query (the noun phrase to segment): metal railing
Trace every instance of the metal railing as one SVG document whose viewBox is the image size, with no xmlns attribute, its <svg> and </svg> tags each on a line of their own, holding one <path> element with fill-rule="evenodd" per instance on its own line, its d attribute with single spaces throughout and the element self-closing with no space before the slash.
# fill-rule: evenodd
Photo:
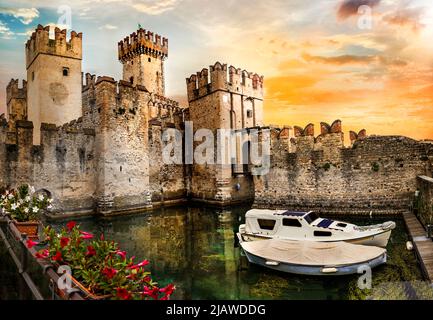
<svg viewBox="0 0 433 320">
<path fill-rule="evenodd" d="M 55 271 L 54 266 L 47 262 L 36 258 L 35 255 L 37 251 L 33 248 L 28 248 L 26 243 L 28 238 L 26 234 L 21 234 L 14 224 L 10 217 L 6 214 L 2 213 L 0 224 L 6 226 L 4 231 L 0 226 L 0 237 L 16 266 L 20 275 L 21 275 L 35 299 L 40 300 L 48 299 L 77 300 L 85 300 L 75 289 L 70 290 L 66 289 L 62 289 L 58 287 L 60 275 Z M 48 280 L 49 286 L 52 296 L 48 298 L 41 293 L 41 288 L 38 288 L 31 276 L 30 263 L 35 263 L 39 266 L 41 274 Z M 34 259 L 31 261 L 28 259 Z M 10 238 L 7 233 L 11 236 Z"/>
</svg>

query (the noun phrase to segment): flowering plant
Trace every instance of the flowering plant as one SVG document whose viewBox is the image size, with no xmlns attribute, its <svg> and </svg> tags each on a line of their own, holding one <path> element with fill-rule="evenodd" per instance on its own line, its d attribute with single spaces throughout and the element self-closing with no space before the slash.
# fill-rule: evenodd
<svg viewBox="0 0 433 320">
<path fill-rule="evenodd" d="M 24 184 L 19 187 L 15 190 L 7 190 L 0 196 L 0 208 L 2 208 L 11 215 L 11 217 L 19 222 L 33 221 L 38 220 L 40 210 L 51 209 L 52 205 L 51 204 L 52 200 L 43 194 L 36 194 L 34 187 Z"/>
<path fill-rule="evenodd" d="M 136 300 L 145 299 L 168 300 L 175 288 L 172 283 L 163 288 L 159 288 L 145 268 L 150 262 L 146 260 L 138 263 L 134 262 L 134 257 L 128 258 L 126 252 L 120 250 L 116 242 L 104 240 L 103 234 L 99 239 L 95 239 L 94 235 L 80 230 L 79 226 L 71 220 L 59 233 L 49 226 L 44 229 L 46 248 L 42 249 L 36 253 L 36 258 L 47 260 L 56 265 L 67 265 L 71 268 L 72 276 L 92 294 L 100 296 L 108 296 L 115 299 L 126 300 L 132 299 Z M 38 243 L 29 240 L 27 244 L 30 248 Z"/>
</svg>

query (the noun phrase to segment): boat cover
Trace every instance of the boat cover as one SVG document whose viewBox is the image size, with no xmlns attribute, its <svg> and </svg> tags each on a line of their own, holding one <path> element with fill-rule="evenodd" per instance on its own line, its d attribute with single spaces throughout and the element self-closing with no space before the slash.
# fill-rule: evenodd
<svg viewBox="0 0 433 320">
<path fill-rule="evenodd" d="M 275 261 L 283 263 L 310 266 L 336 266 L 356 264 L 370 261 L 380 256 L 386 252 L 386 249 L 378 247 L 353 244 L 345 242 L 324 242 L 298 241 L 274 239 L 262 240 L 246 242 L 241 243 L 242 248 L 253 255 L 261 257 L 269 261 Z"/>
</svg>

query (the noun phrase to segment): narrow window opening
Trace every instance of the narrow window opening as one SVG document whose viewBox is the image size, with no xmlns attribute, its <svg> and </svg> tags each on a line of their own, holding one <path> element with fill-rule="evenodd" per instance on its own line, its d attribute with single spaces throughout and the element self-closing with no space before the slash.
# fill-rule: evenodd
<svg viewBox="0 0 433 320">
<path fill-rule="evenodd" d="M 63 76 L 69 76 L 69 68 L 65 67 L 63 67 Z"/>
<path fill-rule="evenodd" d="M 326 231 L 314 231 L 314 236 L 319 237 L 328 237 L 332 236 L 332 232 Z"/>
<path fill-rule="evenodd" d="M 273 230 L 276 223 L 276 220 L 260 219 L 258 219 L 258 223 L 261 229 L 266 230 Z"/>
<path fill-rule="evenodd" d="M 33 70 L 32 75 L 32 82 L 35 78 L 35 74 Z"/>
<path fill-rule="evenodd" d="M 130 83 L 133 84 L 134 78 L 132 75 L 129 79 Z"/>
<path fill-rule="evenodd" d="M 149 56 L 148 61 L 149 62 L 151 62 L 151 58 Z"/>
<path fill-rule="evenodd" d="M 120 166 L 120 172 L 122 172 L 122 166 Z"/>
<path fill-rule="evenodd" d="M 297 219 L 283 219 L 283 226 L 292 227 L 302 227 L 302 226 L 301 222 Z"/>
</svg>

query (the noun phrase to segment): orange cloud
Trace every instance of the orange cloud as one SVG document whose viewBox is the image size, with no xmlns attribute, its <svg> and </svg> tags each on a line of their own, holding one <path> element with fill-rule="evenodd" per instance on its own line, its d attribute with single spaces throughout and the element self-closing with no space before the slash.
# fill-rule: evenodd
<svg viewBox="0 0 433 320">
<path fill-rule="evenodd" d="M 409 27 L 415 32 L 419 31 L 420 27 L 421 28 L 425 26 L 419 22 L 424 8 L 404 8 L 406 9 L 401 9 L 383 16 L 382 20 L 391 25 L 395 25 L 401 27 Z"/>
<path fill-rule="evenodd" d="M 310 55 L 306 53 L 305 52 L 302 56 L 305 61 L 312 62 L 330 64 L 342 65 L 345 64 L 353 64 L 355 63 L 366 64 L 374 61 L 378 59 L 377 58 L 376 56 L 365 56 L 347 55 L 343 55 L 331 57 L 315 56 Z"/>
</svg>

